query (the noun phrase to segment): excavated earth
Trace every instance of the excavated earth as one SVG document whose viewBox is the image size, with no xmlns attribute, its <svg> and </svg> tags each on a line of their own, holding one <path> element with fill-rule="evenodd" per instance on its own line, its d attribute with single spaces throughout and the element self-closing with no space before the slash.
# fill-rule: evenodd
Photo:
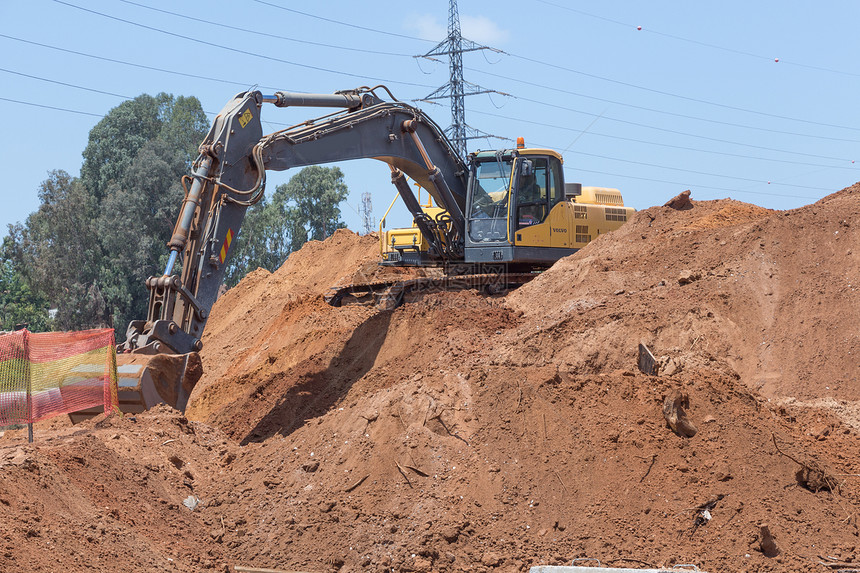
<svg viewBox="0 0 860 573">
<path fill-rule="evenodd" d="M 693 564 L 705 571 L 826 571 L 860 567 L 860 360 L 860 183 L 800 209 L 780 212 L 730 200 L 694 202 L 691 210 L 652 207 L 513 292 L 488 295 L 473 290 L 424 294 L 391 311 L 356 304 L 333 309 L 322 300 L 332 286 L 413 275 L 377 267 L 376 238 L 339 231 L 326 241 L 307 244 L 274 273 L 257 270 L 219 299 L 208 323 L 202 355 L 205 371 L 184 416 L 163 406 L 139 416 L 112 417 L 72 427 L 60 420 L 36 426 L 36 444 L 28 445 L 23 430 L 7 431 L 0 442 L 0 571 L 232 571 L 236 565 L 290 571 L 527 571 L 530 566 L 572 563 L 636 568 Z M 691 438 L 673 433 L 662 414 L 664 399 L 677 391 L 689 396 L 688 418 L 698 430 Z M 649 376 L 637 369 L 640 342 L 651 348 L 661 368 Z M 776 545 L 763 543 L 765 524 Z"/>
</svg>

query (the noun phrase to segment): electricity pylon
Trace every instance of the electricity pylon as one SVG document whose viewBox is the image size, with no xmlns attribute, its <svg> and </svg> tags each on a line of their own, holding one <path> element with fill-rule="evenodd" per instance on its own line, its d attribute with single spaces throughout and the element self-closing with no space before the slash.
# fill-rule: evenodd
<svg viewBox="0 0 860 573">
<path fill-rule="evenodd" d="M 462 56 L 464 52 L 483 50 L 490 50 L 501 53 L 498 49 L 480 45 L 462 37 L 458 12 L 457 0 L 449 0 L 448 37 L 421 57 L 435 60 L 434 56 L 448 56 L 450 77 L 448 82 L 421 100 L 429 102 L 440 99 L 451 99 L 452 124 L 444 130 L 451 140 L 461 158 L 465 158 L 467 154 L 467 140 L 490 137 L 498 137 L 481 131 L 468 125 L 465 120 L 465 109 L 464 100 L 465 96 L 489 93 L 506 94 L 495 90 L 490 90 L 464 80 Z"/>
</svg>

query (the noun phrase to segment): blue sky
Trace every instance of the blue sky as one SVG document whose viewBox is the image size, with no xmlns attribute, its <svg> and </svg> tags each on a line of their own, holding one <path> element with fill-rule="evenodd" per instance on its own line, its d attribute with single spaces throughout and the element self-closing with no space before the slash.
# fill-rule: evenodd
<svg viewBox="0 0 860 573">
<path fill-rule="evenodd" d="M 694 199 L 732 198 L 775 209 L 790 209 L 805 205 L 860 180 L 860 69 L 857 65 L 860 3 L 849 1 L 676 2 L 527 0 L 459 1 L 463 36 L 501 51 L 465 53 L 465 80 L 501 93 L 466 98 L 466 122 L 484 132 L 508 138 L 470 141 L 470 150 L 502 148 L 522 135 L 528 145 L 554 148 L 564 153 L 566 180 L 621 189 L 627 204 L 639 209 L 662 203 L 689 187 Z M 368 3 L 327 0 L 314 3 L 279 0 L 185 0 L 30 0 L 0 3 L 0 110 L 4 116 L 0 161 L 5 182 L 0 187 L 0 226 L 22 220 L 38 206 L 37 188 L 53 168 L 78 174 L 89 129 L 124 97 L 163 92 L 199 97 L 206 112 L 217 113 L 234 94 L 256 84 L 265 93 L 281 90 L 326 93 L 363 85 L 386 84 L 400 100 L 420 99 L 447 81 L 448 63 L 413 58 L 431 49 L 446 34 L 448 1 Z M 340 164 L 351 192 L 343 217 L 353 230 L 362 228 L 356 211 L 364 191 L 371 192 L 375 218 L 379 219 L 395 195 L 385 164 L 365 160 Z M 264 107 L 263 128 L 272 131 L 324 113 L 306 109 L 283 109 Z M 447 105 L 417 104 L 441 125 L 451 123 Z M 270 173 L 269 192 L 294 173 Z M 410 224 L 404 210 L 397 210 L 393 224 Z"/>
</svg>

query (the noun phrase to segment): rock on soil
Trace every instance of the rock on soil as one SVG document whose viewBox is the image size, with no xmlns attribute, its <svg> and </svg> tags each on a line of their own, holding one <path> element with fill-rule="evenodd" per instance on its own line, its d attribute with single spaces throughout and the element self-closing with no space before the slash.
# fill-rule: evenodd
<svg viewBox="0 0 860 573">
<path fill-rule="evenodd" d="M 185 417 L 166 408 L 69 427 L 57 422 L 36 427 L 37 444 L 26 445 L 26 431 L 8 431 L 0 441 L 0 560 L 13 571 L 225 571 L 235 565 L 301 571 L 517 571 L 589 557 L 615 567 L 693 563 L 708 571 L 796 571 L 817 569 L 822 555 L 850 564 L 858 561 L 858 479 L 845 477 L 837 490 L 811 491 L 796 484 L 797 463 L 774 449 L 774 436 L 787 455 L 829 468 L 836 477 L 860 473 L 858 338 L 860 267 L 860 186 L 853 186 L 798 210 L 777 212 L 730 200 L 693 202 L 688 210 L 656 207 L 637 213 L 623 228 L 600 238 L 513 293 L 487 296 L 471 291 L 430 294 L 388 312 L 361 306 L 331 308 L 321 298 L 333 285 L 409 274 L 376 266 L 376 240 L 343 231 L 302 248 L 276 272 L 255 271 L 216 303 L 204 339 L 204 372 Z M 690 438 L 674 434 L 663 417 L 664 402 L 685 394 L 684 413 L 697 430 Z M 662 359 L 664 375 L 647 376 L 636 368 L 640 340 Z M 763 523 L 779 550 L 762 538 Z M 193 511 L 182 503 L 191 496 L 198 502 Z"/>
</svg>

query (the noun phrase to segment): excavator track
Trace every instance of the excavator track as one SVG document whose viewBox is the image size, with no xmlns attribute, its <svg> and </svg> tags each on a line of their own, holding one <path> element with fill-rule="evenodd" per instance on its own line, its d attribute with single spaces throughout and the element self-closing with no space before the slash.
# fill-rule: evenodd
<svg viewBox="0 0 860 573">
<path fill-rule="evenodd" d="M 536 277 L 539 273 L 493 273 L 487 274 L 447 275 L 436 277 L 420 277 L 416 279 L 383 281 L 332 287 L 333 292 L 325 297 L 326 302 L 335 307 L 352 304 L 374 305 L 383 309 L 393 309 L 400 305 L 410 295 L 473 289 L 478 289 L 488 294 L 497 294 L 521 286 Z"/>
</svg>

